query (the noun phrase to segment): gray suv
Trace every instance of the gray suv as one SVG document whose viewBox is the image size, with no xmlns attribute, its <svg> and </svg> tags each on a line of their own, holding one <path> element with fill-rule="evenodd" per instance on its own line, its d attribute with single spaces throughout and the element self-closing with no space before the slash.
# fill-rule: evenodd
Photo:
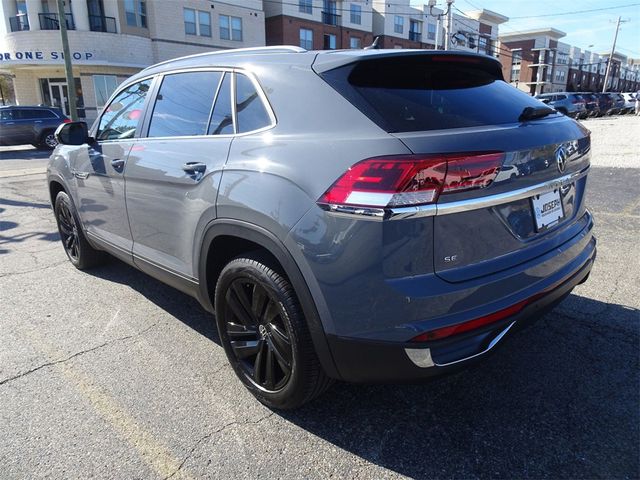
<svg viewBox="0 0 640 480">
<path fill-rule="evenodd" d="M 557 93 L 547 93 L 536 95 L 536 98 L 563 114 L 571 117 L 580 119 L 585 118 L 589 115 L 589 113 L 586 107 L 586 101 L 580 94 L 564 92 Z"/>
<path fill-rule="evenodd" d="M 0 111 L 0 145 L 6 146 L 30 144 L 40 148 L 51 149 L 55 148 L 57 142 L 54 134 L 57 127 L 62 123 L 71 122 L 59 108 L 36 106 L 1 106 Z"/>
<path fill-rule="evenodd" d="M 239 379 L 261 401 L 274 408 L 295 408 L 318 396 L 336 379 L 355 382 L 414 381 L 453 371 L 481 359 L 516 331 L 557 304 L 589 275 L 596 253 L 592 219 L 583 202 L 590 163 L 590 133 L 579 124 L 504 82 L 499 61 L 487 56 L 427 50 L 307 51 L 290 46 L 199 54 L 151 66 L 128 80 L 117 90 L 91 129 L 81 122 L 64 125 L 56 132 L 61 145 L 53 152 L 48 169 L 48 185 L 62 242 L 70 261 L 80 270 L 99 264 L 107 253 L 194 297 L 215 316 L 221 342 Z"/>
</svg>

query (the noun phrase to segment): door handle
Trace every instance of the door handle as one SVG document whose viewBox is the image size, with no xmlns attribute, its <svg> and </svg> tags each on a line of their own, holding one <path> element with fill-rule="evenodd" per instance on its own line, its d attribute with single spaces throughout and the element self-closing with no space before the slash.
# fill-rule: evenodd
<svg viewBox="0 0 640 480">
<path fill-rule="evenodd" d="M 42 121 L 41 120 L 38 120 L 34 121 L 34 123 L 42 123 Z"/>
<path fill-rule="evenodd" d="M 198 162 L 186 162 L 182 167 L 182 169 L 186 172 L 190 174 L 201 174 L 205 172 L 207 167 L 208 166 L 204 163 Z"/>
<path fill-rule="evenodd" d="M 111 160 L 111 162 L 112 167 L 116 170 L 120 170 L 124 167 L 125 163 L 125 160 L 123 159 L 115 159 Z"/>
</svg>

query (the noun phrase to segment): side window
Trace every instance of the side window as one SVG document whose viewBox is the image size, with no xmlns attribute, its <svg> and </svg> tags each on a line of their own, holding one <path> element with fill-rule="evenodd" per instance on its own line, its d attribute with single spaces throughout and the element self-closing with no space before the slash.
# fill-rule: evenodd
<svg viewBox="0 0 640 480">
<path fill-rule="evenodd" d="M 18 109 L 14 111 L 14 118 L 17 120 L 28 120 L 40 118 L 39 112 L 37 110 L 25 109 Z"/>
<path fill-rule="evenodd" d="M 97 140 L 129 139 L 134 137 L 137 126 L 142 117 L 145 98 L 149 89 L 152 81 L 149 79 L 131 85 L 117 95 L 105 110 L 100 120 L 96 136 Z"/>
<path fill-rule="evenodd" d="M 3 109 L 1 110 L 0 111 L 0 120 L 7 121 L 9 121 L 13 119 L 13 117 L 12 110 L 8 109 Z"/>
<path fill-rule="evenodd" d="M 215 94 L 222 77 L 222 72 L 192 72 L 188 73 L 169 74 L 165 76 L 156 99 L 147 137 L 184 136 L 203 135 L 207 133 L 207 128 Z"/>
<path fill-rule="evenodd" d="M 236 74 L 236 107 L 238 127 L 237 127 L 238 133 L 248 132 L 269 126 L 271 124 L 271 120 L 263 102 L 258 93 L 252 81 L 246 76 L 242 74 Z"/>
<path fill-rule="evenodd" d="M 55 113 L 50 110 L 42 109 L 44 110 L 40 110 L 38 113 L 39 118 L 57 118 L 57 114 L 56 116 Z"/>
<path fill-rule="evenodd" d="M 209 135 L 234 134 L 233 115 L 231 101 L 231 74 L 225 73 L 224 78 L 220 87 L 212 114 L 208 132 Z"/>
</svg>

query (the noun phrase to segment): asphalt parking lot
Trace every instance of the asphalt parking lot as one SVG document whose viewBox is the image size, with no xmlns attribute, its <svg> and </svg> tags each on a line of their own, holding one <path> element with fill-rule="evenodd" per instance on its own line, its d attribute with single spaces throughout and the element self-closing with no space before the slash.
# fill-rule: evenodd
<svg viewBox="0 0 640 480">
<path fill-rule="evenodd" d="M 592 133 L 593 154 L 587 203 L 595 216 L 599 252 L 591 277 L 553 312 L 512 339 L 477 368 L 423 385 L 352 385 L 339 383 L 318 400 L 299 411 L 282 413 L 263 408 L 236 380 L 217 339 L 213 320 L 194 300 L 117 261 L 85 274 L 71 267 L 58 239 L 44 180 L 45 152 L 1 148 L 0 152 L 0 478 L 329 478 L 388 478 L 400 476 L 423 478 L 640 478 L 640 174 L 639 117 L 625 116 L 584 121 Z"/>
</svg>

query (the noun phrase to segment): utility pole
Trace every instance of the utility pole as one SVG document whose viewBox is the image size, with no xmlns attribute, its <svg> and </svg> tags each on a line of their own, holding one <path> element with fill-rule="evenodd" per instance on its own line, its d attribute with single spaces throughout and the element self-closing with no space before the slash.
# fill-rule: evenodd
<svg viewBox="0 0 640 480">
<path fill-rule="evenodd" d="M 453 28 L 452 21 L 452 7 L 455 0 L 447 0 L 446 24 L 445 33 L 446 33 L 445 40 L 445 50 L 451 50 L 451 33 Z"/>
<path fill-rule="evenodd" d="M 429 15 L 435 17 L 437 20 L 436 27 L 435 46 L 435 50 L 438 50 L 439 46 L 439 42 L 438 40 L 440 35 L 442 18 L 445 17 L 445 37 L 443 40 L 443 47 L 445 50 L 449 49 L 449 41 L 451 26 L 450 19 L 451 21 L 451 11 L 454 0 L 446 0 L 447 4 L 447 11 L 439 14 L 433 14 L 433 9 L 436 5 L 436 0 L 429 0 L 428 4 L 429 8 Z"/>
<path fill-rule="evenodd" d="M 622 21 L 620 15 L 617 21 L 615 33 L 612 47 L 610 55 L 607 64 L 602 92 L 605 93 L 607 89 L 607 84 L 611 70 L 613 60 L 613 56 L 615 52 L 615 48 L 620 24 L 627 21 Z"/>
<path fill-rule="evenodd" d="M 64 8 L 64 0 L 57 0 L 57 5 L 59 26 L 64 58 L 67 87 L 67 91 L 69 110 L 69 115 L 72 121 L 77 121 L 76 95 L 75 80 L 73 74 L 71 59 L 71 55 L 69 45 L 67 31 L 66 18 Z"/>
</svg>

